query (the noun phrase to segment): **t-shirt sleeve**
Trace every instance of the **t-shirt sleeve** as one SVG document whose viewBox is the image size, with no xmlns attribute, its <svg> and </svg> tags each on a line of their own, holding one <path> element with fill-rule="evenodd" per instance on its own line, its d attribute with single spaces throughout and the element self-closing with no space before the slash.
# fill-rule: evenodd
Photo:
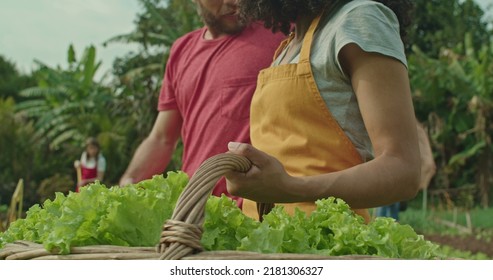
<svg viewBox="0 0 493 280">
<path fill-rule="evenodd" d="M 174 80 L 174 76 L 176 75 L 175 71 L 174 66 L 176 62 L 175 51 L 176 45 L 173 45 L 170 51 L 170 56 L 168 59 L 166 66 L 165 73 L 163 78 L 159 96 L 158 105 L 158 111 L 163 111 L 168 110 L 177 109 L 178 107 L 176 100 L 176 92 Z"/>
<path fill-rule="evenodd" d="M 347 13 L 336 34 L 336 52 L 339 53 L 344 46 L 351 43 L 355 43 L 365 51 L 379 53 L 397 59 L 407 67 L 407 60 L 405 55 L 404 46 L 400 36 L 400 29 L 398 19 L 392 10 L 382 4 L 376 3 L 369 3 L 371 4 L 359 5 Z"/>
<path fill-rule="evenodd" d="M 100 154 L 98 157 L 97 170 L 99 172 L 105 172 L 106 168 L 106 161 L 104 156 Z"/>
<path fill-rule="evenodd" d="M 85 151 L 81 153 L 80 162 L 81 165 L 84 166 L 86 165 L 86 162 L 87 156 Z"/>
</svg>

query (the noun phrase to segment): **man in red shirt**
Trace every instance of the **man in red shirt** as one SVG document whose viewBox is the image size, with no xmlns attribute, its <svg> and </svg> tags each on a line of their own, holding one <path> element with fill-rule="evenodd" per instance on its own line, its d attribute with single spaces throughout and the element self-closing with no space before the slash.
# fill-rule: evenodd
<svg viewBox="0 0 493 280">
<path fill-rule="evenodd" d="M 158 107 L 159 113 L 150 134 L 138 147 L 129 166 L 120 181 L 120 186 L 150 178 L 156 174 L 161 174 L 168 164 L 178 141 L 181 137 L 184 146 L 182 170 L 191 176 L 203 161 L 214 155 L 227 152 L 227 142 L 250 142 L 249 131 L 249 121 L 250 101 L 255 90 L 258 72 L 269 66 L 272 61 L 275 50 L 284 36 L 280 34 L 274 34 L 259 24 L 245 25 L 238 21 L 236 0 L 195 0 L 199 14 L 206 25 L 202 28 L 189 33 L 180 38 L 173 44 L 167 64 L 159 99 Z M 228 195 L 224 179 L 221 179 L 213 190 L 213 194 L 219 196 L 223 193 L 236 200 L 241 208 L 242 199 Z"/>
</svg>

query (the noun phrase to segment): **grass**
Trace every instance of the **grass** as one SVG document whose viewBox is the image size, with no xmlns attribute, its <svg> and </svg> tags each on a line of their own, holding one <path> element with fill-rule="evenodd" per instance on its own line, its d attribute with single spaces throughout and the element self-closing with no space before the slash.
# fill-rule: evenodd
<svg viewBox="0 0 493 280">
<path fill-rule="evenodd" d="M 414 204 L 405 211 L 399 213 L 399 223 L 411 225 L 418 234 L 428 235 L 426 234 L 455 235 L 465 235 L 464 231 L 468 226 L 465 210 L 457 209 L 431 209 L 422 210 L 418 204 Z M 489 242 L 493 242 L 493 208 L 484 209 L 482 208 L 475 208 L 469 210 L 470 221 L 472 229 L 472 233 L 478 239 L 485 240 Z M 488 256 L 482 253 L 475 254 L 470 252 L 461 251 L 448 246 L 441 245 L 438 253 L 446 258 L 455 258 L 469 260 L 489 260 Z M 436 222 L 438 220 L 446 222 L 444 223 Z M 446 226 L 447 223 L 452 225 Z"/>
<path fill-rule="evenodd" d="M 440 246 L 439 250 L 439 254 L 444 257 L 442 258 L 444 259 L 448 259 L 455 258 L 453 259 L 472 260 L 490 260 L 490 258 L 486 255 L 482 253 L 478 253 L 476 254 L 469 252 L 465 251 L 461 251 L 445 245 L 446 246 Z"/>
<path fill-rule="evenodd" d="M 411 225 L 417 232 L 426 236 L 428 234 L 455 235 L 464 235 L 465 233 L 459 229 L 468 229 L 465 211 L 440 209 L 432 209 L 425 211 L 421 209 L 409 208 L 405 211 L 400 213 L 400 223 Z M 493 208 L 486 209 L 478 208 L 469 210 L 472 233 L 478 239 L 489 241 L 490 243 L 493 239 Z M 456 258 L 470 260 L 485 260 L 490 259 L 484 254 L 480 253 L 474 254 L 470 252 L 460 251 L 448 246 L 440 246 L 440 253 L 449 258 Z M 455 224 L 458 226 L 448 226 L 442 223 L 437 222 L 437 220 L 445 221 L 451 224 Z"/>
<path fill-rule="evenodd" d="M 459 227 L 468 227 L 466 216 L 466 211 L 462 210 L 450 210 L 428 209 L 426 212 L 421 209 L 409 208 L 405 211 L 400 213 L 400 222 L 404 224 L 409 224 L 417 231 L 425 233 L 434 233 L 457 234 L 461 232 L 453 228 L 436 222 L 437 219 L 455 224 Z M 469 210 L 471 225 L 475 230 L 487 230 L 485 231 L 493 230 L 493 208 L 484 209 L 480 208 L 477 208 Z"/>
</svg>

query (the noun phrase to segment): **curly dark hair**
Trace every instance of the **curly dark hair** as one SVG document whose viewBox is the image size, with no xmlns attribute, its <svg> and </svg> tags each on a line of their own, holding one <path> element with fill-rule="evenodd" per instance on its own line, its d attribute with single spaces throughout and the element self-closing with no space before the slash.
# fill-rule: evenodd
<svg viewBox="0 0 493 280">
<path fill-rule="evenodd" d="M 265 27 L 270 29 L 274 32 L 280 31 L 286 34 L 290 32 L 291 25 L 300 15 L 307 16 L 315 16 L 320 14 L 325 11 L 330 11 L 345 3 L 353 1 L 351 0 L 260 0 L 256 1 L 248 0 L 238 0 L 240 19 L 245 22 L 256 21 L 260 21 L 264 22 Z M 401 38 L 404 40 L 407 33 L 406 30 L 411 23 L 411 14 L 414 7 L 412 0 L 373 0 L 373 1 L 382 3 L 394 11 L 399 21 Z"/>
</svg>

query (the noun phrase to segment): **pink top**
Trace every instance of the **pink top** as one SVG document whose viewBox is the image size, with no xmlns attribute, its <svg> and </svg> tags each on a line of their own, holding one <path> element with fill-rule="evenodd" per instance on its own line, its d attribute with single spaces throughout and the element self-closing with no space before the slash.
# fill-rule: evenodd
<svg viewBox="0 0 493 280">
<path fill-rule="evenodd" d="M 178 109 L 183 119 L 181 134 L 184 145 L 182 170 L 191 177 L 201 163 L 210 157 L 227 151 L 227 142 L 233 141 L 250 143 L 249 128 L 250 102 L 256 86 L 257 76 L 260 70 L 270 66 L 275 50 L 285 35 L 279 34 L 274 34 L 259 24 L 253 24 L 240 34 L 232 36 L 226 36 L 212 40 L 204 40 L 205 27 L 187 34 L 176 41 L 172 46 L 160 94 L 158 106 L 159 111 Z M 223 193 L 231 197 L 227 192 L 223 178 L 215 188 L 213 194 L 219 196 Z M 241 199 L 232 196 L 241 207 Z"/>
</svg>

